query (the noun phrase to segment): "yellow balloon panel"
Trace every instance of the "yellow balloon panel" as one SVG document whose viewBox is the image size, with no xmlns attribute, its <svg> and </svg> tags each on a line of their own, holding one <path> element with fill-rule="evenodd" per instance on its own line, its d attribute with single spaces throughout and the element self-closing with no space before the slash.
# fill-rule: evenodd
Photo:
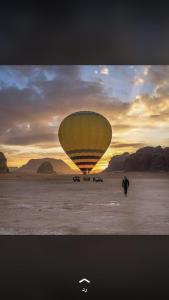
<svg viewBox="0 0 169 300">
<path fill-rule="evenodd" d="M 91 171 L 94 166 L 102 156 L 107 149 L 110 144 L 112 135 L 112 131 L 111 126 L 107 119 L 98 113 L 85 111 L 81 111 L 72 114 L 66 117 L 62 122 L 59 129 L 59 139 L 62 146 L 64 150 L 67 154 L 82 171 L 82 172 Z"/>
</svg>

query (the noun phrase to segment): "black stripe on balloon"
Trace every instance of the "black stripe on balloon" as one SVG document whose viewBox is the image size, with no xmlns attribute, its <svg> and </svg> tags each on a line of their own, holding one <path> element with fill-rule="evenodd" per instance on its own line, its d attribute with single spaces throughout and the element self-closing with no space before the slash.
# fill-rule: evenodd
<svg viewBox="0 0 169 300">
<path fill-rule="evenodd" d="M 97 115 L 102 116 L 100 114 L 92 111 L 79 111 L 77 112 L 76 112 L 70 115 L 70 116 L 73 115 Z"/>
<path fill-rule="evenodd" d="M 80 159 L 98 159 L 101 157 L 99 156 L 75 156 L 70 158 L 73 160 Z"/>
<path fill-rule="evenodd" d="M 77 150 L 70 150 L 65 152 L 68 154 L 80 153 L 87 152 L 93 152 L 100 153 L 104 153 L 105 151 L 101 149 L 80 149 L 82 150 L 75 149 Z"/>
<path fill-rule="evenodd" d="M 81 171 L 91 171 L 93 169 L 91 168 L 80 168 Z"/>
<path fill-rule="evenodd" d="M 95 162 L 79 162 L 75 163 L 79 166 L 82 165 L 95 165 L 97 163 Z"/>
</svg>

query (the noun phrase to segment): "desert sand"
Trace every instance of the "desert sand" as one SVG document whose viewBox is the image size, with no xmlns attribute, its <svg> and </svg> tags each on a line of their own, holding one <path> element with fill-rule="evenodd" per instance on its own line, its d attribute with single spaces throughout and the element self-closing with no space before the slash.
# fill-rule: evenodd
<svg viewBox="0 0 169 300">
<path fill-rule="evenodd" d="M 119 172 L 112 174 L 102 174 L 104 182 L 72 182 L 72 176 L 42 175 L 6 174 L 0 175 L 0 234 L 24 234 L 28 235 L 30 234 L 78 235 L 119 234 L 165 234 L 169 235 L 169 173 L 126 173 L 130 181 L 130 186 L 128 196 L 124 196 L 121 186 L 121 181 L 124 174 Z"/>
</svg>

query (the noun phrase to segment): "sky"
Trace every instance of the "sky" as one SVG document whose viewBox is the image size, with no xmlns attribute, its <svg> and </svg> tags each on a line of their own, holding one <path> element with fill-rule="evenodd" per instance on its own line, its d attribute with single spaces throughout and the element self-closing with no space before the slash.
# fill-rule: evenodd
<svg viewBox="0 0 169 300">
<path fill-rule="evenodd" d="M 169 146 L 169 66 L 147 65 L 135 66 L 137 65 L 107 65 L 77 66 L 73 65 L 65 66 L 44 65 L 40 66 L 1 66 L 0 67 L 0 150 L 6 155 L 8 162 L 8 166 L 20 166 L 24 164 L 30 159 L 35 158 L 50 157 L 62 159 L 74 169 L 77 169 L 64 152 L 60 145 L 58 138 L 58 129 L 61 122 L 66 116 L 73 112 L 81 110 L 91 110 L 102 114 L 108 119 L 112 127 L 112 141 L 110 146 L 101 160 L 95 168 L 95 171 L 99 171 L 105 168 L 112 156 L 126 152 L 131 153 L 142 147 L 149 146 L 156 146 L 160 145 L 164 147 Z"/>
</svg>

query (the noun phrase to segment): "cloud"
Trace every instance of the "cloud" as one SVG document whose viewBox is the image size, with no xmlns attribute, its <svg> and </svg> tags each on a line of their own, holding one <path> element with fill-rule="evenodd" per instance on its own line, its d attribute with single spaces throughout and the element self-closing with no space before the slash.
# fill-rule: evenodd
<svg viewBox="0 0 169 300">
<path fill-rule="evenodd" d="M 132 147 L 133 148 L 140 148 L 145 146 L 145 143 L 126 143 L 116 142 L 112 142 L 111 145 L 112 148 L 128 148 Z"/>
<path fill-rule="evenodd" d="M 154 115 L 150 115 L 149 117 L 154 119 L 155 117 L 155 119 L 160 117 L 160 114 L 156 114 Z"/>
<path fill-rule="evenodd" d="M 48 148 L 50 144 L 50 148 L 52 144 L 55 144 L 56 146 L 57 136 L 56 134 L 48 133 L 44 134 L 46 133 L 39 134 L 35 133 L 36 134 L 28 134 L 25 136 L 11 136 L 5 139 L 4 143 L 7 145 L 30 145 L 39 143 L 39 146 L 41 146 L 40 143 L 48 143 Z"/>
<path fill-rule="evenodd" d="M 109 75 L 109 71 L 108 67 L 101 67 L 100 72 L 102 75 Z"/>
<path fill-rule="evenodd" d="M 151 66 L 145 66 L 144 69 L 143 73 L 146 77 L 148 75 L 149 69 Z"/>
<path fill-rule="evenodd" d="M 112 128 L 113 132 L 125 132 L 130 130 L 133 129 L 133 125 L 130 125 L 125 123 L 123 124 L 116 124 L 112 125 Z"/>
<path fill-rule="evenodd" d="M 58 128 L 61 121 L 64 117 L 72 112 L 80 110 L 93 110 L 105 114 L 110 120 L 114 119 L 127 111 L 129 104 L 127 103 L 122 103 L 118 98 L 109 98 L 105 95 L 103 86 L 100 81 L 94 82 L 82 81 L 79 74 L 79 67 L 71 66 L 62 66 L 49 68 L 49 66 L 43 68 L 39 70 L 40 67 L 18 67 L 12 67 L 10 72 L 19 74 L 17 78 L 24 76 L 32 77 L 27 82 L 27 87 L 19 88 L 11 83 L 12 86 L 7 86 L 0 90 L 0 117 L 1 121 L 0 134 L 0 143 L 23 145 L 33 144 L 46 141 L 46 143 L 54 141 L 54 137 L 57 133 Z M 45 72 L 55 72 L 55 76 L 50 80 L 41 74 Z M 25 124 L 30 124 L 29 131 L 27 128 Z"/>
<path fill-rule="evenodd" d="M 135 78 L 131 80 L 131 84 L 132 83 L 137 86 L 138 85 L 140 85 L 144 83 L 144 79 L 141 77 L 136 77 L 138 76 L 134 77 Z"/>
<path fill-rule="evenodd" d="M 56 116 L 62 117 L 63 115 L 67 114 L 76 109 L 80 109 L 89 105 L 91 100 L 95 101 L 96 97 L 101 97 L 102 93 L 102 86 L 98 83 L 84 82 L 79 79 L 79 71 L 74 67 L 67 68 L 66 66 L 57 68 L 57 76 L 52 80 L 48 80 L 41 77 L 36 78 L 35 83 L 38 90 L 41 90 L 40 95 L 36 90 L 29 86 L 20 89 L 16 86 L 7 86 L 0 90 L 0 117 L 1 121 L 0 134 L 0 140 L 7 131 L 12 129 L 13 135 L 13 141 L 18 134 L 17 130 L 13 129 L 20 124 L 21 126 L 20 135 L 21 131 L 25 136 L 30 137 L 30 132 L 25 132 L 24 123 L 30 123 L 34 128 L 34 134 L 38 130 L 40 133 L 40 127 L 43 134 L 45 125 L 50 132 L 51 128 L 47 124 Z M 18 72 L 29 75 L 33 72 L 31 68 L 21 69 L 16 68 L 12 68 L 12 72 Z M 18 140 L 23 141 L 19 137 Z"/>
<path fill-rule="evenodd" d="M 164 83 L 164 82 L 169 80 L 169 66 L 167 65 L 158 65 L 156 66 L 149 66 L 147 74 L 147 76 L 146 80 L 147 80 L 152 83 L 155 84 L 159 84 L 157 85 Z"/>
</svg>

